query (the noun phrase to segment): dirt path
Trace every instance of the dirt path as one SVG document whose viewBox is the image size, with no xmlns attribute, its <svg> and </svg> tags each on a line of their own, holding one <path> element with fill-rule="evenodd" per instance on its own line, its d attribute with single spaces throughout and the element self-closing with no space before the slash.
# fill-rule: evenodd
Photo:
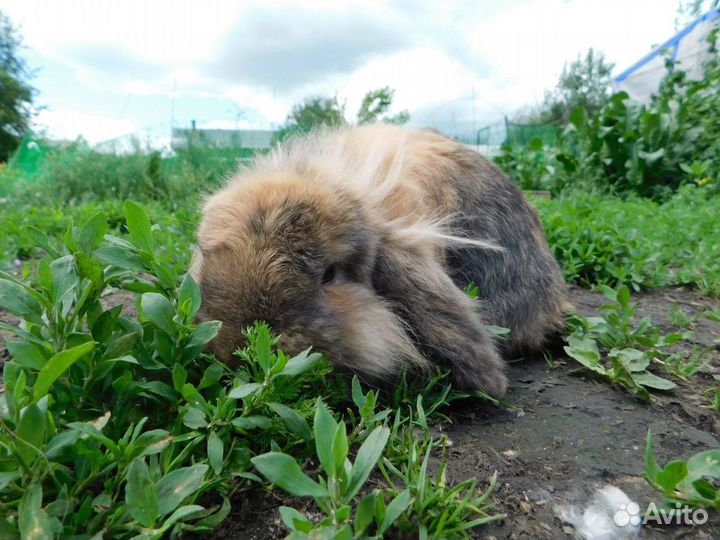
<svg viewBox="0 0 720 540">
<path fill-rule="evenodd" d="M 635 399 L 622 389 L 592 379 L 571 360 L 559 358 L 551 369 L 542 357 L 512 364 L 510 371 L 511 382 L 507 400 L 523 409 L 524 414 L 518 415 L 480 403 L 461 403 L 450 412 L 453 424 L 443 427 L 453 443 L 448 472 L 450 482 L 475 477 L 485 481 L 496 470 L 500 481 L 494 498 L 497 511 L 508 514 L 508 520 L 476 529 L 475 537 L 486 539 L 552 539 L 573 538 L 574 530 L 558 518 L 557 507 L 574 504 L 584 508 L 596 489 L 608 484 L 621 488 L 644 509 L 651 502 L 661 501 L 643 479 L 645 438 L 649 428 L 654 433 L 657 458 L 663 464 L 672 459 L 687 458 L 699 451 L 720 447 L 720 414 L 712 410 L 703 394 L 710 387 L 720 385 L 709 373 L 700 373 L 667 394 L 654 393 L 654 404 L 645 404 Z M 206 539 L 271 539 L 283 537 L 285 533 L 278 519 L 277 508 L 282 503 L 277 492 L 272 495 L 256 493 L 234 500 L 232 516 L 212 535 L 202 536 Z M 654 324 L 669 332 L 672 328 L 669 314 L 672 304 L 679 304 L 689 317 L 704 309 L 720 307 L 720 303 L 691 291 L 666 289 L 635 296 L 639 316 L 652 315 Z M 681 526 L 649 527 L 642 531 L 640 538 L 720 538 L 720 517 L 711 515 L 710 522 L 696 529 Z M 591 316 L 604 301 L 603 296 L 581 289 L 573 289 L 573 300 L 580 313 Z M 695 342 L 708 347 L 720 336 L 720 325 L 702 320 L 695 325 Z M 720 366 L 720 354 L 716 346 L 712 354 L 712 365 L 716 371 Z"/>
</svg>

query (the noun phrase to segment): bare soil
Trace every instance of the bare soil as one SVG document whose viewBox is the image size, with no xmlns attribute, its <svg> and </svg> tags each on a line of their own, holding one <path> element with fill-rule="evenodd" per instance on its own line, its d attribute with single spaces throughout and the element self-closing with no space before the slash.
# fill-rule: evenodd
<svg viewBox="0 0 720 540">
<path fill-rule="evenodd" d="M 710 355 L 710 366 L 670 392 L 653 394 L 653 402 L 649 404 L 639 401 L 624 390 L 592 378 L 572 360 L 557 354 L 553 368 L 541 357 L 511 363 L 508 402 L 522 408 L 522 415 L 479 402 L 461 402 L 449 410 L 452 424 L 439 424 L 435 427 L 446 432 L 452 442 L 448 472 L 451 483 L 473 476 L 485 481 L 497 470 L 499 479 L 494 498 L 496 512 L 508 514 L 506 520 L 475 529 L 475 537 L 489 540 L 514 539 L 552 539 L 573 538 L 575 530 L 558 517 L 557 507 L 574 504 L 584 508 L 595 490 L 608 484 L 621 488 L 644 509 L 650 502 L 661 503 L 660 498 L 643 480 L 645 444 L 648 428 L 654 434 L 656 455 L 661 464 L 673 459 L 686 459 L 700 451 L 720 447 L 720 413 L 714 411 L 704 393 L 720 383 L 711 376 L 720 369 L 720 352 L 714 341 L 720 338 L 720 325 L 701 319 L 693 327 L 696 345 L 715 348 Z M 219 529 L 203 539 L 247 539 L 268 540 L 282 537 L 287 533 L 279 520 L 277 507 L 288 502 L 277 489 L 272 493 L 244 493 L 235 498 L 231 515 Z M 633 296 L 640 316 L 651 315 L 654 323 L 666 332 L 676 331 L 669 317 L 670 307 L 677 303 L 690 316 L 706 309 L 719 309 L 720 302 L 686 289 L 663 289 Z M 657 539 L 669 538 L 706 539 L 720 538 L 720 517 L 711 514 L 710 522 L 698 527 L 678 526 L 646 527 L 639 538 Z M 573 301 L 579 313 L 592 316 L 606 300 L 599 294 L 577 288 L 572 291 Z M 7 314 L 0 313 L 0 320 L 9 321 Z M 295 500 L 293 506 L 306 503 Z"/>
</svg>

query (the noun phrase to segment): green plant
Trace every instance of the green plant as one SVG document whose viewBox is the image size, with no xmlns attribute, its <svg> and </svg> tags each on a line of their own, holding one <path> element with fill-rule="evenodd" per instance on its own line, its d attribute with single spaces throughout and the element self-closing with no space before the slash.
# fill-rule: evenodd
<svg viewBox="0 0 720 540">
<path fill-rule="evenodd" d="M 465 480 L 455 485 L 449 485 L 447 479 L 447 449 L 450 443 L 445 436 L 433 438 L 430 433 L 422 395 L 417 395 L 415 408 L 407 409 L 407 416 L 396 413 L 389 450 L 380 465 L 380 469 L 392 495 L 399 496 L 406 492 L 410 498 L 408 510 L 397 518 L 396 528 L 404 535 L 412 535 L 424 540 L 434 538 L 462 539 L 471 538 L 471 529 L 490 522 L 504 519 L 506 515 L 489 513 L 493 503 L 488 502 L 495 486 L 496 474 L 491 477 L 487 490 L 480 489 L 478 480 L 473 478 Z M 430 457 L 439 449 L 441 453 L 440 460 L 434 473 L 430 469 Z"/>
<path fill-rule="evenodd" d="M 669 334 L 661 337 L 659 329 L 653 327 L 650 317 L 644 317 L 637 326 L 634 321 L 636 309 L 631 305 L 629 288 L 622 286 L 617 291 L 605 286 L 599 286 L 601 290 L 611 302 L 599 308 L 607 313 L 604 317 L 590 317 L 574 316 L 571 323 L 571 332 L 566 338 L 568 345 L 564 347 L 565 352 L 571 357 L 605 380 L 626 386 L 630 391 L 642 399 L 650 400 L 648 389 L 669 390 L 677 386 L 673 382 L 656 375 L 647 370 L 653 360 L 662 361 L 666 356 L 662 348 L 678 343 L 686 337 L 681 334 Z M 607 356 L 610 366 L 605 365 L 599 346 L 607 350 Z"/>
<path fill-rule="evenodd" d="M 690 457 L 687 461 L 677 460 L 671 462 L 662 467 L 658 463 L 654 455 L 652 434 L 648 431 L 645 460 L 646 467 L 644 476 L 650 485 L 664 495 L 666 507 L 673 511 L 683 507 L 702 508 L 710 508 L 720 511 L 720 492 L 712 480 L 720 480 L 720 450 L 707 450 Z"/>
<path fill-rule="evenodd" d="M 720 412 L 720 388 L 714 387 L 707 390 L 704 395 L 707 397 L 710 402 L 712 409 L 717 412 Z"/>
<path fill-rule="evenodd" d="M 567 280 L 586 286 L 601 284 L 617 287 L 622 284 L 637 290 L 668 285 L 692 285 L 709 294 L 720 295 L 720 244 L 713 239 L 720 234 L 720 222 L 716 217 L 720 209 L 720 198 L 713 196 L 707 189 L 694 186 L 685 186 L 663 204 L 632 197 L 622 200 L 617 197 L 577 191 L 569 192 L 556 199 L 535 201 L 540 212 L 551 249 L 561 265 Z"/>
<path fill-rule="evenodd" d="M 332 396 L 321 377 L 330 371 L 317 355 L 307 351 L 291 359 L 273 348 L 274 340 L 264 324 L 246 330 L 247 346 L 241 353 L 246 366 L 238 372 L 200 352 L 219 330 L 219 322 L 193 322 L 201 303 L 200 290 L 188 275 L 181 279 L 156 244 L 159 232 L 140 205 L 127 201 L 123 217 L 129 233 L 127 240 L 107 234 L 108 218 L 97 212 L 80 226 L 70 225 L 60 243 L 33 229 L 28 233 L 47 254 L 40 260 L 32 285 L 4 272 L 0 277 L 0 307 L 23 320 L 18 328 L 1 322 L 0 327 L 16 336 L 6 343 L 12 359 L 4 363 L 4 391 L 0 408 L 0 532 L 2 537 L 74 538 L 80 535 L 101 535 L 114 538 L 158 538 L 185 530 L 206 531 L 216 526 L 230 511 L 229 494 L 261 480 L 252 471 L 251 456 L 275 447 L 290 451 L 310 437 L 302 413 L 318 390 Z M 123 315 L 124 305 L 106 306 L 104 294 L 119 286 L 136 293 L 137 317 Z"/>
<path fill-rule="evenodd" d="M 390 435 L 389 428 L 379 426 L 373 429 L 360 446 L 353 462 L 348 459 L 350 448 L 346 426 L 343 421 L 337 422 L 322 402 L 318 399 L 313 427 L 317 456 L 324 474 L 315 481 L 304 473 L 293 457 L 279 452 L 271 452 L 252 458 L 252 463 L 269 481 L 293 495 L 299 497 L 312 497 L 325 516 L 319 523 L 312 523 L 309 519 L 290 507 L 282 507 L 280 511 L 284 522 L 293 532 L 287 538 L 333 538 L 344 539 L 369 537 L 368 530 L 375 522 L 376 536 L 381 537 L 398 515 L 404 511 L 410 501 L 407 493 L 398 494 L 390 503 L 384 513 L 378 513 L 379 495 L 374 491 L 359 503 L 353 520 L 353 504 L 381 455 Z"/>
<path fill-rule="evenodd" d="M 530 147 L 509 139 L 498 162 L 508 174 L 522 185 L 542 185 L 556 193 L 571 188 L 647 196 L 662 200 L 683 185 L 693 183 L 714 192 L 720 189 L 718 179 L 720 172 L 715 158 L 719 152 L 720 111 L 720 55 L 716 46 L 717 29 L 709 34 L 710 56 L 704 67 L 704 77 L 692 80 L 668 58 L 666 76 L 648 104 L 638 103 L 623 91 L 607 97 L 609 67 L 590 52 L 584 62 L 577 61 L 561 78 L 559 95 L 548 94 L 544 110 L 536 120 L 543 122 L 550 120 L 561 121 L 565 126 L 552 146 L 544 147 L 533 142 Z"/>
<path fill-rule="evenodd" d="M 661 361 L 667 372 L 682 380 L 687 380 L 702 370 L 709 362 L 708 356 L 712 348 L 703 348 L 693 347 L 689 353 L 676 353 L 670 354 Z"/>
</svg>

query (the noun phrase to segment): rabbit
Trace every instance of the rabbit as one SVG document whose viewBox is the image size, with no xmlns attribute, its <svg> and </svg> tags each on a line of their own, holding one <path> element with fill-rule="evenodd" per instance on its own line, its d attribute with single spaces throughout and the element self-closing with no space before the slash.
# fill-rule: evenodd
<svg viewBox="0 0 720 540">
<path fill-rule="evenodd" d="M 198 251 L 191 270 L 203 293 L 202 317 L 223 321 L 221 332 L 212 345 L 212 352 L 227 361 L 243 342 L 241 331 L 256 320 L 264 320 L 281 336 L 280 347 L 293 355 L 311 346 L 323 353 L 339 368 L 351 371 L 372 384 L 388 383 L 404 368 L 421 375 L 437 365 L 451 369 L 455 386 L 503 397 L 507 384 L 504 356 L 541 348 L 548 335 L 561 327 L 570 308 L 563 276 L 547 245 L 538 213 L 497 166 L 466 146 L 427 129 L 414 131 L 387 124 L 321 131 L 283 143 L 242 170 L 206 200 L 198 233 Z M 485 327 L 490 324 L 510 328 L 509 339 L 499 343 Z M 479 287 L 480 297 L 473 301 L 462 289 L 472 281 Z"/>
</svg>

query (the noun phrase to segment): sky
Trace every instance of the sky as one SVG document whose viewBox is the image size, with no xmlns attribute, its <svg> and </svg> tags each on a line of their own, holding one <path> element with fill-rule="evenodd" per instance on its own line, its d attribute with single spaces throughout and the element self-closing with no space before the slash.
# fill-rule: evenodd
<svg viewBox="0 0 720 540">
<path fill-rule="evenodd" d="M 451 130 L 459 126 L 478 128 L 497 122 L 521 108 L 542 102 L 544 91 L 553 87 L 565 64 L 594 47 L 616 64 L 616 75 L 673 35 L 678 0 L 432 0 L 358 1 L 318 0 L 234 0 L 0 0 L 0 7 L 20 29 L 26 48 L 22 53 L 36 73 L 32 83 L 37 89 L 37 125 L 53 138 L 74 139 L 80 135 L 94 144 L 132 133 L 169 132 L 171 126 L 187 127 L 194 118 L 200 127 L 241 128 L 271 128 L 284 122 L 292 105 L 311 95 L 336 95 L 345 102 L 348 118 L 355 114 L 366 91 L 388 85 L 395 89 L 394 111 L 409 109 L 412 125 Z"/>
</svg>

